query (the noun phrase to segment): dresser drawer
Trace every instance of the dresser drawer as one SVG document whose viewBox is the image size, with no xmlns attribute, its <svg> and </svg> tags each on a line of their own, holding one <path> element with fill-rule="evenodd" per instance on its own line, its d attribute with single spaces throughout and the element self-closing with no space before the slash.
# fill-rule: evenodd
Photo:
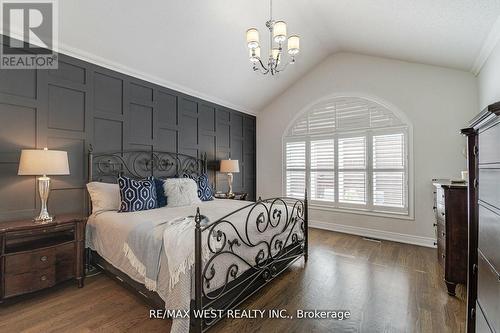
<svg viewBox="0 0 500 333">
<path fill-rule="evenodd" d="M 439 264 L 443 267 L 443 270 L 445 268 L 446 250 L 446 239 L 442 237 L 438 237 L 437 242 L 437 250 L 438 260 Z"/>
<path fill-rule="evenodd" d="M 480 204 L 479 207 L 479 225 L 478 246 L 485 257 L 493 266 L 497 271 L 500 270 L 500 252 L 498 251 L 498 247 L 500 240 L 500 215 L 485 207 Z"/>
<path fill-rule="evenodd" d="M 440 203 L 443 207 L 444 206 L 445 198 L 444 191 L 442 187 L 437 187 L 436 190 L 436 202 L 439 207 Z"/>
<path fill-rule="evenodd" d="M 500 149 L 498 149 L 498 144 L 500 141 L 500 123 L 497 124 L 479 134 L 479 152 L 480 150 L 479 159 L 479 164 L 492 163 L 500 163 Z"/>
<path fill-rule="evenodd" d="M 55 285 L 55 266 L 46 269 L 18 274 L 5 274 L 5 297 L 10 297 L 47 288 Z"/>
<path fill-rule="evenodd" d="M 500 310 L 500 277 L 498 274 L 485 259 L 480 251 L 478 254 L 478 282 L 477 299 L 491 328 L 497 332 L 500 332 L 500 316 L 499 318 Z"/>
<path fill-rule="evenodd" d="M 444 204 L 439 204 L 438 202 L 436 210 L 436 218 L 442 221 L 446 220 L 445 219 L 445 208 Z"/>
<path fill-rule="evenodd" d="M 445 222 L 441 220 L 438 219 L 437 222 L 437 237 L 440 238 L 444 238 L 446 237 L 446 233 Z"/>
<path fill-rule="evenodd" d="M 500 209 L 500 187 L 498 181 L 500 178 L 500 169 L 479 169 L 479 199 L 482 201 L 487 203 Z"/>
<path fill-rule="evenodd" d="M 493 333 L 490 328 L 482 311 L 479 304 L 476 303 L 476 315 L 475 332 L 478 333 Z"/>
<path fill-rule="evenodd" d="M 44 269 L 52 267 L 55 263 L 56 259 L 56 250 L 53 248 L 48 248 L 17 254 L 13 254 L 5 256 L 5 274 L 18 274 L 28 272 L 35 270 Z"/>
</svg>

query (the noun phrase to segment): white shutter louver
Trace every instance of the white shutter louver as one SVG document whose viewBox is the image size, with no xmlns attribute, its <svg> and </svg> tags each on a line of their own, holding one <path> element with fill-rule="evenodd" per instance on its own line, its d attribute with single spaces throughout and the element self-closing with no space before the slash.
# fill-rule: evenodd
<svg viewBox="0 0 500 333">
<path fill-rule="evenodd" d="M 335 186 L 334 157 L 334 139 L 324 139 L 322 140 L 315 140 L 310 142 L 310 167 L 311 199 L 325 201 L 335 201 L 335 191 L 334 184 Z"/>
<path fill-rule="evenodd" d="M 403 208 L 405 204 L 406 182 L 404 169 L 405 165 L 404 136 L 403 132 L 398 134 L 378 135 L 373 137 L 373 204 L 376 206 L 394 207 Z"/>
<path fill-rule="evenodd" d="M 304 141 L 299 142 L 288 142 L 286 145 L 286 195 L 292 197 L 304 197 L 306 174 L 306 145 Z"/>
<path fill-rule="evenodd" d="M 347 138 L 339 138 L 338 142 L 338 146 L 339 192 L 339 202 L 358 204 L 366 204 L 366 137 L 349 137 Z"/>
</svg>

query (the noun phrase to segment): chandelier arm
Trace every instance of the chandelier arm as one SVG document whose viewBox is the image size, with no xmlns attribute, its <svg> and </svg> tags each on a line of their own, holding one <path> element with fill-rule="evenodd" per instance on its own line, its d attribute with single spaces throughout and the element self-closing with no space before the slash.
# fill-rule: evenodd
<svg viewBox="0 0 500 333">
<path fill-rule="evenodd" d="M 259 62 L 260 66 L 255 66 L 254 64 L 254 70 L 258 70 L 261 74 L 266 75 L 268 72 L 269 74 L 269 69 L 267 68 L 266 67 L 263 63 L 259 57 Z"/>
</svg>

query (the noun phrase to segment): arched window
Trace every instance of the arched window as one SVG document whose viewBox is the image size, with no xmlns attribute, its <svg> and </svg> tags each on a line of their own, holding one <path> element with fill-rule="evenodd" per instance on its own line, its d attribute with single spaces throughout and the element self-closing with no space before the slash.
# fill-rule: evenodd
<svg viewBox="0 0 500 333">
<path fill-rule="evenodd" d="M 401 215 L 409 215 L 409 156 L 408 151 L 409 125 L 385 106 L 367 99 L 356 97 L 341 97 L 328 100 L 317 104 L 309 109 L 292 124 L 284 137 L 284 190 L 287 196 L 302 197 L 307 183 L 312 203 L 337 208 L 362 210 L 371 212 L 394 213 Z"/>
</svg>

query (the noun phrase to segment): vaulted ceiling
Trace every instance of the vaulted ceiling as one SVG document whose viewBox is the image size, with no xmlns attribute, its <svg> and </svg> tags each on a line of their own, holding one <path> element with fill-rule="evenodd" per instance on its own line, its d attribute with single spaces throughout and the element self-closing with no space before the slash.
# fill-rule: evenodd
<svg viewBox="0 0 500 333">
<path fill-rule="evenodd" d="M 340 51 L 349 51 L 465 70 L 471 70 L 484 42 L 500 14 L 500 0 L 274 0 L 274 18 L 287 21 L 289 32 L 301 35 L 301 51 L 296 64 L 274 78 L 260 76 L 252 72 L 245 43 L 245 30 L 250 27 L 258 27 L 263 41 L 266 36 L 265 23 L 269 15 L 269 0 L 191 0 L 179 1 L 141 0 L 65 0 L 59 2 L 60 19 L 59 23 L 61 51 L 176 89 L 243 111 L 257 112 L 328 55 Z"/>
</svg>

